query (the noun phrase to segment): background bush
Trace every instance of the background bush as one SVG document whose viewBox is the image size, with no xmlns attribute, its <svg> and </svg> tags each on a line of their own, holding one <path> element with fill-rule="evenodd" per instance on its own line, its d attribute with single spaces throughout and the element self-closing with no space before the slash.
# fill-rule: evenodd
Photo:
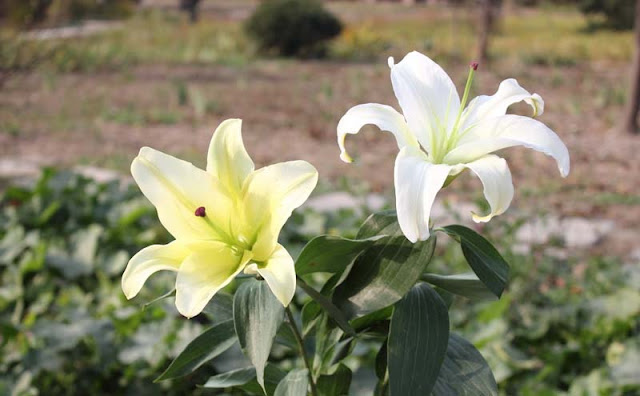
<svg viewBox="0 0 640 396">
<path fill-rule="evenodd" d="M 133 12 L 139 0 L 12 0 L 0 0 L 0 22 L 6 21 L 10 25 L 19 29 L 29 28 L 43 24 L 55 24 L 79 21 L 83 19 L 116 19 L 129 17 Z"/>
<path fill-rule="evenodd" d="M 319 56 L 324 54 L 326 41 L 338 35 L 342 29 L 342 24 L 334 15 L 325 9 L 320 1 L 314 0 L 267 0 L 260 4 L 245 25 L 248 35 L 253 38 L 261 51 L 272 52 L 286 56 Z"/>
<path fill-rule="evenodd" d="M 604 26 L 615 29 L 629 29 L 633 28 L 635 1 L 637 0 L 582 0 L 580 4 L 581 10 L 586 14 L 602 14 L 605 18 Z"/>
</svg>

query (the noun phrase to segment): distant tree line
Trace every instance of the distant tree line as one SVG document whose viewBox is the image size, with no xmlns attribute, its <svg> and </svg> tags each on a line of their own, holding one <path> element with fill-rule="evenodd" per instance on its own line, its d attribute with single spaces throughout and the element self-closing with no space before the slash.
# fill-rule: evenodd
<svg viewBox="0 0 640 396">
<path fill-rule="evenodd" d="M 86 19 L 119 19 L 129 16 L 141 0 L 0 0 L 0 23 L 11 25 L 20 28 L 28 28 L 40 25 L 46 22 L 53 22 L 76 21 Z"/>
</svg>

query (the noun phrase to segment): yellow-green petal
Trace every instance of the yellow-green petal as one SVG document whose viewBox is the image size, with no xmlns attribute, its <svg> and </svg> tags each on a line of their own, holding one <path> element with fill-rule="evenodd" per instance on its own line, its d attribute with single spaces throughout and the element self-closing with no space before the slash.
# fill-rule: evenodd
<svg viewBox="0 0 640 396">
<path fill-rule="evenodd" d="M 258 266 L 257 271 L 265 280 L 269 286 L 272 292 L 281 303 L 285 307 L 289 305 L 295 293 L 296 285 L 296 277 L 293 259 L 287 251 L 282 245 L 278 244 L 271 257 L 269 258 L 264 266 Z"/>
<path fill-rule="evenodd" d="M 254 164 L 247 152 L 244 146 L 241 133 L 242 120 L 238 119 L 230 119 L 221 123 L 214 133 L 209 146 L 207 162 L 207 172 L 213 175 L 224 184 L 227 189 L 237 195 L 242 189 L 243 184 L 248 175 L 254 170 Z"/>
<path fill-rule="evenodd" d="M 217 242 L 200 242 L 191 243 L 189 247 L 192 252 L 184 261 L 178 271 L 176 282 L 176 307 L 183 316 L 190 318 L 199 314 L 214 295 L 222 288 L 229 284 L 244 267 L 251 258 L 251 253 L 247 251 L 239 251 L 225 244 Z"/>
<path fill-rule="evenodd" d="M 293 210 L 305 202 L 317 184 L 318 174 L 315 168 L 306 161 L 291 161 L 276 164 L 262 168 L 252 173 L 246 180 L 243 192 L 244 200 L 243 204 L 245 217 L 245 234 L 253 243 L 252 249 L 255 261 L 265 261 L 269 258 L 276 247 L 279 233 L 282 227 L 290 216 Z"/>
<path fill-rule="evenodd" d="M 132 163 L 131 170 L 134 179 L 144 194 L 157 209 L 159 218 L 164 227 L 177 239 L 214 239 L 223 240 L 228 239 L 229 229 L 229 219 L 232 214 L 233 204 L 224 188 L 215 177 L 187 162 L 144 146 Z M 206 216 L 196 216 L 195 211 L 201 207 L 205 208 Z"/>
<path fill-rule="evenodd" d="M 163 270 L 177 271 L 183 261 L 189 254 L 189 250 L 182 244 L 177 241 L 174 241 L 166 245 L 152 245 L 143 249 L 131 258 L 128 263 L 123 274 L 121 282 L 123 291 L 128 300 L 137 295 L 146 281 L 153 273 Z"/>
</svg>

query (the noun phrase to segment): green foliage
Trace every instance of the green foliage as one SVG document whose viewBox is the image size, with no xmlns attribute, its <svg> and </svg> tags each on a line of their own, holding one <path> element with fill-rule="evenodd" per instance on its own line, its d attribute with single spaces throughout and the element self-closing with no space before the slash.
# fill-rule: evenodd
<svg viewBox="0 0 640 396">
<path fill-rule="evenodd" d="M 459 335 L 450 333 L 446 352 L 440 373 L 433 388 L 433 396 L 462 395 L 497 395 L 498 391 L 497 386 L 489 365 L 477 349 L 470 343 Z M 475 375 L 468 375 L 471 373 Z"/>
<path fill-rule="evenodd" d="M 3 1 L 0 5 L 0 19 L 5 19 L 11 24 L 18 27 L 29 27 L 35 25 L 44 21 L 47 16 L 48 11 L 54 0 L 33 0 L 31 1 Z"/>
<path fill-rule="evenodd" d="M 7 187 L 0 201 L 0 389 L 16 389 L 19 394 L 36 392 L 90 394 L 199 394 L 198 383 L 213 393 L 263 395 L 254 368 L 235 346 L 220 354 L 241 335 L 246 350 L 260 343 L 260 361 L 264 361 L 264 387 L 268 396 L 309 380 L 303 370 L 282 382 L 288 372 L 304 366 L 292 328 L 281 323 L 281 307 L 262 281 L 242 279 L 216 295 L 198 317 L 188 321 L 178 316 L 173 305 L 173 276 L 154 275 L 136 300 L 126 302 L 120 289 L 120 276 L 129 256 L 148 244 L 168 242 L 169 237 L 157 220 L 155 211 L 135 188 L 124 188 L 118 183 L 99 184 L 75 175 L 47 171 L 33 187 Z M 308 271 L 298 283 L 301 287 L 292 304 L 295 326 L 303 329 L 303 349 L 307 352 L 319 395 L 350 394 L 356 389 L 373 389 L 372 376 L 376 372 L 377 394 L 385 394 L 396 373 L 414 371 L 416 363 L 401 360 L 413 354 L 420 358 L 417 364 L 436 363 L 434 350 L 446 346 L 436 379 L 416 376 L 433 384 L 433 394 L 495 394 L 494 375 L 503 394 L 634 394 L 640 391 L 637 370 L 640 353 L 640 298 L 637 268 L 602 258 L 562 260 L 539 254 L 522 256 L 506 251 L 505 258 L 513 264 L 510 283 L 502 298 L 496 301 L 483 281 L 470 274 L 444 275 L 469 270 L 459 243 L 442 237 L 438 253 L 429 265 L 418 262 L 422 279 L 435 287 L 420 283 L 431 303 L 418 319 L 410 301 L 425 299 L 425 293 L 401 292 L 401 300 L 390 299 L 372 312 L 343 312 L 334 293 L 352 277 L 362 276 L 358 260 L 378 268 L 387 256 L 370 253 L 383 248 L 394 250 L 397 227 L 392 211 L 375 215 L 356 230 L 362 219 L 353 213 L 324 216 L 308 211 L 295 214 L 280 240 L 292 251 L 307 251 L 302 257 L 306 269 L 318 261 L 323 272 Z M 423 346 L 408 342 L 407 332 L 439 334 L 432 327 L 444 324 L 448 316 L 452 332 L 428 348 L 430 353 L 414 353 Z M 469 230 L 454 228 L 479 258 L 493 257 Z M 327 247 L 345 249 L 351 261 L 342 270 L 328 264 Z M 511 244 L 515 227 L 489 228 L 484 230 L 503 245 Z M 301 249 L 309 237 L 339 226 L 350 239 L 324 237 Z M 255 322 L 273 321 L 272 331 L 242 331 Z M 395 284 L 392 277 L 379 278 L 378 288 Z M 180 379 L 153 382 L 164 371 L 163 378 L 188 374 Z M 403 346 L 406 353 L 386 353 Z M 387 236 L 367 241 L 374 233 Z M 430 335 L 419 340 L 430 345 Z M 233 291 L 238 301 L 234 313 Z M 442 318 L 427 320 L 434 313 Z M 470 342 L 453 333 L 463 334 Z"/>
<path fill-rule="evenodd" d="M 633 28 L 635 12 L 635 6 L 636 0 L 581 0 L 580 5 L 580 9 L 586 14 L 602 14 L 605 18 L 604 26 L 614 29 L 619 29 L 621 30 Z"/>
<path fill-rule="evenodd" d="M 234 326 L 240 345 L 256 369 L 257 382 L 264 388 L 264 371 L 276 333 L 283 321 L 284 315 L 284 308 L 272 293 L 266 282 L 250 279 L 241 285 L 234 297 L 233 306 Z"/>
<path fill-rule="evenodd" d="M 0 200 L 0 327 L 2 334 L 0 345 L 0 387 L 15 388 L 17 394 L 39 390 L 51 394 L 113 394 L 123 394 L 125 390 L 140 394 L 183 394 L 215 371 L 210 367 L 204 369 L 204 377 L 191 377 L 186 381 L 158 384 L 152 382 L 180 349 L 202 330 L 202 324 L 177 320 L 174 305 L 165 299 L 143 309 L 124 299 L 120 287 L 120 276 L 131 254 L 150 243 L 167 243 L 169 237 L 158 222 L 155 211 L 135 188 L 123 188 L 118 182 L 99 184 L 80 176 L 48 170 L 33 187 L 8 187 Z M 139 298 L 147 301 L 171 288 L 170 279 L 158 277 Z"/>
<path fill-rule="evenodd" d="M 30 0 L 26 1 L 5 1 L 0 4 L 0 18 L 4 18 L 12 25 L 20 29 L 32 27 L 46 22 L 57 23 L 87 19 L 116 19 L 128 17 L 133 13 L 138 1 L 134 0 Z"/>
<path fill-rule="evenodd" d="M 324 45 L 326 41 L 338 35 L 342 28 L 340 21 L 332 14 L 324 8 L 321 2 L 317 0 L 268 0 L 261 3 L 246 23 L 245 28 L 247 32 L 254 40 L 261 51 L 272 52 L 285 56 L 318 56 L 324 53 Z"/>
<path fill-rule="evenodd" d="M 335 303 L 345 311 L 351 315 L 373 312 L 391 305 L 402 298 L 411 288 L 420 277 L 429 263 L 435 248 L 436 239 L 434 235 L 426 241 L 413 244 L 406 239 L 400 229 L 394 212 L 383 212 L 372 215 L 363 225 L 358 233 L 358 239 L 364 239 L 379 235 L 387 235 L 379 240 L 357 257 L 343 283 L 337 287 L 333 298 Z"/>
<path fill-rule="evenodd" d="M 485 285 L 490 290 L 499 298 L 508 282 L 509 267 L 507 263 L 489 241 L 474 231 L 466 227 L 458 225 L 451 225 L 444 228 L 444 231 L 455 238 L 459 239 L 463 254 L 465 258 L 477 276 Z"/>
<path fill-rule="evenodd" d="M 131 15 L 135 9 L 137 0 L 67 0 L 68 13 L 71 20 L 78 20 L 90 18 L 93 19 L 115 19 L 127 17 Z"/>
<path fill-rule="evenodd" d="M 430 394 L 438 378 L 445 355 L 449 338 L 449 318 L 447 307 L 434 289 L 428 285 L 422 283 L 413 287 L 401 301 L 396 304 L 392 315 L 388 341 L 388 362 L 390 393 L 394 395 L 402 395 L 417 394 L 426 395 Z"/>
</svg>

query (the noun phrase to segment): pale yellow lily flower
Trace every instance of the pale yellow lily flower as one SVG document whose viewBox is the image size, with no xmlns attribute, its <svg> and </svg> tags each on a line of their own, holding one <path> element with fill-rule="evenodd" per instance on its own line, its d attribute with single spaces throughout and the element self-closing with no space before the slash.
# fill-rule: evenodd
<svg viewBox="0 0 640 396">
<path fill-rule="evenodd" d="M 504 80 L 492 96 L 481 95 L 470 101 L 466 107 L 470 86 L 477 63 L 471 65 L 468 82 L 461 100 L 452 81 L 442 68 L 426 56 L 417 52 L 411 52 L 397 65 L 390 57 L 391 79 L 393 88 L 403 114 L 386 105 L 371 103 L 358 105 L 350 109 L 341 119 L 337 128 L 337 138 L 343 161 L 352 162 L 345 148 L 346 134 L 357 134 L 365 124 L 377 125 L 381 131 L 393 132 L 400 150 L 395 163 L 394 176 L 398 222 L 405 236 L 412 242 L 429 238 L 430 212 L 438 191 L 465 169 L 470 169 L 482 182 L 486 199 L 491 211 L 484 215 L 473 213 L 472 217 L 475 222 L 487 222 L 494 216 L 501 214 L 510 206 L 514 193 L 511 174 L 505 160 L 492 153 L 503 148 L 521 145 L 544 153 L 554 158 L 563 177 L 569 175 L 570 159 L 567 148 L 558 135 L 544 124 L 529 117 L 507 114 L 507 110 L 512 104 L 523 101 L 533 108 L 533 118 L 543 114 L 544 102 L 540 95 L 529 93 L 512 78 Z"/>
<path fill-rule="evenodd" d="M 287 306 L 295 294 L 296 280 L 293 260 L 284 247 L 277 243 L 279 232 L 293 211 L 307 199 L 316 185 L 318 177 L 316 169 L 306 161 L 293 161 L 275 164 L 256 170 L 243 144 L 241 133 L 241 119 L 223 121 L 214 134 L 209 147 L 206 172 L 190 163 L 147 147 L 142 148 L 130 167 L 132 175 L 144 194 L 156 208 L 161 222 L 176 240 L 166 245 L 152 245 L 142 250 L 131 258 L 122 276 L 122 288 L 128 300 L 136 296 L 149 276 L 160 270 L 177 271 L 176 288 L 176 305 L 179 312 L 186 317 L 192 317 L 200 313 L 215 293 L 228 284 L 242 271 L 261 274 L 282 305 Z"/>
</svg>

